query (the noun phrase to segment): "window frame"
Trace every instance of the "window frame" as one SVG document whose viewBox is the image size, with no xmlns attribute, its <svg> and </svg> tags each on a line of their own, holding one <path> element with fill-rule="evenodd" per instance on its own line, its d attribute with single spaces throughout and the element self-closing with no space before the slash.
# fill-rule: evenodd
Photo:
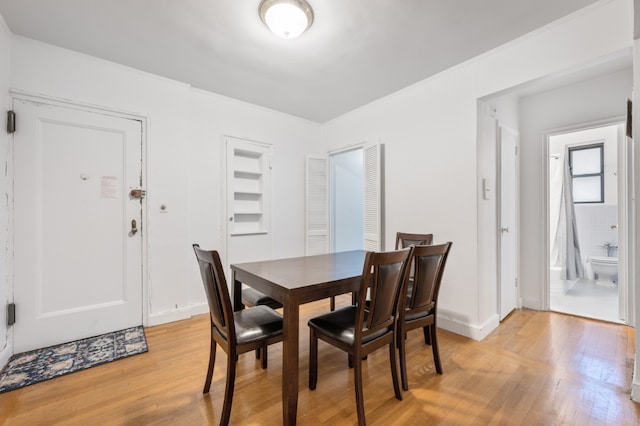
<svg viewBox="0 0 640 426">
<path fill-rule="evenodd" d="M 574 201 L 574 204 L 604 204 L 605 200 L 604 187 L 604 142 L 599 142 L 597 143 L 593 143 L 571 147 L 568 148 L 569 162 L 571 179 L 572 189 L 573 190 L 574 183 L 576 178 L 600 177 L 600 201 Z M 598 148 L 600 152 L 600 173 L 573 174 L 573 152 L 586 150 Z"/>
</svg>

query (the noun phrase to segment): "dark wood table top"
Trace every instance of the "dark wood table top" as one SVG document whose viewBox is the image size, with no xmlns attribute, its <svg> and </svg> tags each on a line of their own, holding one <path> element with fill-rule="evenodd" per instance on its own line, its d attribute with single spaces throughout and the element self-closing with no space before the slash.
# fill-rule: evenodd
<svg viewBox="0 0 640 426">
<path fill-rule="evenodd" d="M 302 303 L 313 300 L 313 296 L 320 298 L 341 293 L 330 294 L 336 291 L 344 293 L 345 289 L 340 287 L 340 283 L 350 284 L 354 283 L 354 278 L 361 276 L 366 251 L 362 250 L 351 251 L 310 256 L 244 263 L 231 265 L 231 269 L 235 272 L 239 281 L 249 283 L 253 287 L 281 301 L 284 293 L 301 295 L 305 294 L 310 297 L 303 297 Z M 353 291 L 358 288 L 353 288 L 346 291 Z M 251 275 L 251 279 L 247 279 L 247 275 Z"/>
</svg>

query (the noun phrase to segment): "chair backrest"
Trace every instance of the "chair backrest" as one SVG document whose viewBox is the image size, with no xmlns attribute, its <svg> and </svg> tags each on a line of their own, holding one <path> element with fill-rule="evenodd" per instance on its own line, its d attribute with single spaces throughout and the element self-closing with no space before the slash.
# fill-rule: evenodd
<svg viewBox="0 0 640 426">
<path fill-rule="evenodd" d="M 411 255 L 411 259 L 413 283 L 411 294 L 406 306 L 407 314 L 422 311 L 429 311 L 435 309 L 437 302 L 440 286 L 446 262 L 452 243 L 448 242 L 440 245 L 429 245 L 415 246 Z"/>
<path fill-rule="evenodd" d="M 201 249 L 198 244 L 193 244 L 194 249 L 198 262 L 209 306 L 211 322 L 222 334 L 226 338 L 235 336 L 232 307 L 224 272 L 218 251 L 209 251 Z"/>
<path fill-rule="evenodd" d="M 358 322 L 355 327 L 356 339 L 364 337 L 370 334 L 374 334 L 388 328 L 393 325 L 397 311 L 400 297 L 406 281 L 408 259 L 414 247 L 390 252 L 368 252 L 365 258 L 363 273 L 359 295 L 358 314 Z M 368 304 L 365 302 L 368 288 L 370 292 L 370 300 Z M 364 319 L 365 305 L 368 312 L 365 323 Z"/>
<path fill-rule="evenodd" d="M 397 232 L 396 239 L 395 250 L 406 248 L 412 245 L 431 245 L 433 242 L 433 234 L 417 234 Z"/>
</svg>

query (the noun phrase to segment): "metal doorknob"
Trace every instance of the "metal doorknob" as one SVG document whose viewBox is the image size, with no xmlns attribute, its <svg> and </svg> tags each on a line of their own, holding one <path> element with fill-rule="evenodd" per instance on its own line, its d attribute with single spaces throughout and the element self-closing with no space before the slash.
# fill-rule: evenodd
<svg viewBox="0 0 640 426">
<path fill-rule="evenodd" d="M 138 230 L 137 227 L 137 223 L 135 219 L 134 218 L 131 222 L 131 231 L 132 235 L 134 235 L 136 234 Z"/>
</svg>

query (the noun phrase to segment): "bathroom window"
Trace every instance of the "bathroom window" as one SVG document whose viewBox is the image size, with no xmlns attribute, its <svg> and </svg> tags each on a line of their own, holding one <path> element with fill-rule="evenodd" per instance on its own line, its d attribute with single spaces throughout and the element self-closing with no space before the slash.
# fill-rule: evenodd
<svg viewBox="0 0 640 426">
<path fill-rule="evenodd" d="M 604 203 L 604 173 L 603 144 L 599 143 L 569 148 L 569 157 L 572 180 L 573 194 L 574 203 Z"/>
</svg>

